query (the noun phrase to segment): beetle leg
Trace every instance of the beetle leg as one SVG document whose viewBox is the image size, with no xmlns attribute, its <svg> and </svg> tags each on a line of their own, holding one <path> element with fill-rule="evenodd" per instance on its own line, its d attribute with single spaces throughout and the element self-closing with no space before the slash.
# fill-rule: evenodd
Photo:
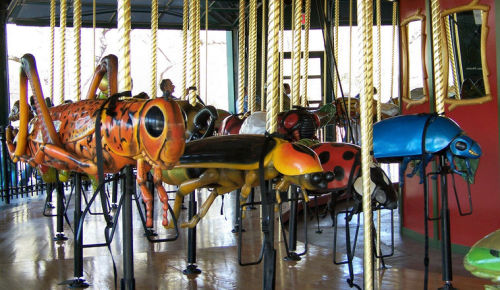
<svg viewBox="0 0 500 290">
<path fill-rule="evenodd" d="M 206 214 L 211 206 L 213 202 L 218 195 L 217 191 L 215 188 L 210 194 L 206 200 L 204 202 L 200 209 L 200 213 L 193 216 L 189 221 L 190 222 L 184 223 L 180 227 L 187 228 L 194 228 L 198 223 Z"/>
<path fill-rule="evenodd" d="M 204 172 L 197 178 L 185 181 L 179 187 L 177 191 L 174 206 L 174 215 L 177 220 L 179 218 L 182 201 L 183 197 L 196 189 L 218 181 L 220 175 L 218 169 L 212 168 L 208 169 Z M 174 224 L 169 224 L 167 228 L 173 228 Z"/>
<path fill-rule="evenodd" d="M 164 227 L 168 226 L 168 196 L 166 191 L 164 187 L 163 188 L 162 175 L 162 171 L 160 167 L 155 167 L 153 173 L 154 180 L 154 184 L 159 196 L 161 203 L 162 201 L 163 207 L 163 219 L 162 224 Z"/>
<path fill-rule="evenodd" d="M 152 206 L 153 197 L 146 183 L 147 179 L 147 173 L 152 167 L 142 158 L 137 160 L 137 181 L 140 187 L 143 200 L 146 206 L 146 227 L 151 228 L 153 227 Z"/>
<path fill-rule="evenodd" d="M 46 155 L 52 158 L 60 161 L 65 162 L 68 167 L 73 170 L 78 169 L 89 175 L 97 175 L 97 168 L 96 164 L 89 160 L 77 157 L 62 148 L 55 145 L 50 144 L 46 144 L 41 146 L 39 151 L 36 154 L 34 158 L 35 163 L 40 164 L 42 163 L 45 154 Z M 62 167 L 58 169 L 63 169 Z"/>
<path fill-rule="evenodd" d="M 187 223 L 183 223 L 180 227 L 187 228 L 194 228 L 198 223 L 206 214 L 210 208 L 216 197 L 232 191 L 236 188 L 233 187 L 219 187 L 221 188 L 214 189 L 209 196 L 204 202 L 201 207 L 200 210 L 199 214 L 194 215 Z"/>
<path fill-rule="evenodd" d="M 245 177 L 245 183 L 241 189 L 240 205 L 242 205 L 247 202 L 246 201 L 250 193 L 254 183 L 257 181 L 258 177 L 258 171 L 252 170 L 246 172 Z M 246 207 L 242 207 L 242 218 L 245 218 L 245 213 Z"/>
</svg>

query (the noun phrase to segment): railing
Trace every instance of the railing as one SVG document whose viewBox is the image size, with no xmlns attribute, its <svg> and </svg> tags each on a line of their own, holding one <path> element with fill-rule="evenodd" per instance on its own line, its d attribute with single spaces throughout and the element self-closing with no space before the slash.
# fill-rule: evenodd
<svg viewBox="0 0 500 290">
<path fill-rule="evenodd" d="M 22 162 L 13 163 L 8 154 L 4 128 L 0 128 L 0 140 L 1 144 L 0 157 L 0 204 L 9 204 L 13 199 L 28 198 L 32 196 L 43 194 L 44 190 L 48 187 L 42 180 L 38 170 Z"/>
</svg>

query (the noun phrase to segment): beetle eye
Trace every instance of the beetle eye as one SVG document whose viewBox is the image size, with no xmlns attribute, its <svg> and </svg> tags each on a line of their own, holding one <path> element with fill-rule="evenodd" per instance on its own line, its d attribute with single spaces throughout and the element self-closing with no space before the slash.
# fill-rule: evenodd
<svg viewBox="0 0 500 290">
<path fill-rule="evenodd" d="M 320 183 L 322 179 L 322 174 L 320 173 L 314 173 L 312 176 L 312 182 L 316 184 Z"/>
<path fill-rule="evenodd" d="M 455 147 L 455 148 L 462 151 L 466 149 L 467 149 L 467 144 L 465 142 L 460 141 L 456 142 Z"/>
<path fill-rule="evenodd" d="M 147 131 L 151 136 L 156 138 L 160 136 L 161 136 L 162 133 L 164 128 L 164 123 L 165 119 L 163 114 L 161 110 L 156 106 L 154 106 L 146 113 L 145 118 L 145 127 Z"/>
</svg>

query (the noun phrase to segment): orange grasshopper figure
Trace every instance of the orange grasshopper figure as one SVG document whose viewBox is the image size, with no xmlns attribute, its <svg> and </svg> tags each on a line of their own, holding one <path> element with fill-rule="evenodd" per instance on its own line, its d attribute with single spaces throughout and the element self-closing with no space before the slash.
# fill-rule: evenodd
<svg viewBox="0 0 500 290">
<path fill-rule="evenodd" d="M 20 123 L 18 131 L 9 126 L 6 137 L 9 152 L 14 163 L 20 160 L 34 166 L 46 166 L 58 169 L 84 173 L 96 177 L 98 167 L 96 163 L 96 126 L 100 124 L 100 130 L 103 158 L 103 168 L 105 173 L 116 173 L 125 166 L 132 165 L 137 166 L 137 180 L 140 186 L 147 213 L 147 227 L 153 227 L 152 210 L 152 195 L 146 184 L 147 171 L 153 170 L 155 178 L 154 183 L 164 207 L 163 225 L 168 226 L 167 216 L 168 198 L 161 181 L 161 169 L 171 169 L 178 161 L 184 150 L 185 142 L 183 116 L 178 105 L 173 101 L 162 98 L 148 100 L 131 98 L 119 100 L 116 96 L 106 100 L 98 99 L 91 99 L 49 108 L 45 104 L 33 55 L 27 54 L 21 58 L 22 67 L 20 78 Z M 28 79 L 36 99 L 35 105 L 37 116 L 28 124 L 27 85 Z M 99 116 L 101 121 L 97 122 Z"/>
</svg>

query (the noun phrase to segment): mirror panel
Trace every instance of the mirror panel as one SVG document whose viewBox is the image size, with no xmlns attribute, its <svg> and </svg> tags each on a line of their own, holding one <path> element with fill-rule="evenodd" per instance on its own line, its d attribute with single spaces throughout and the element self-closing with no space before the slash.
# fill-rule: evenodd
<svg viewBox="0 0 500 290">
<path fill-rule="evenodd" d="M 491 100 L 491 94 L 488 77 L 489 76 L 486 59 L 486 44 L 488 28 L 486 24 L 488 15 L 489 7 L 485 5 L 477 5 L 478 0 L 474 0 L 470 4 L 447 10 L 442 13 L 446 35 L 446 55 L 445 60 L 448 64 L 445 71 L 448 76 L 448 97 L 444 101 L 449 104 L 448 110 L 451 110 L 460 105 L 480 104 Z"/>
<path fill-rule="evenodd" d="M 427 76 L 425 64 L 425 44 L 426 40 L 425 27 L 425 17 L 419 9 L 416 13 L 403 20 L 401 24 L 402 63 L 402 99 L 408 110 L 412 105 L 422 104 L 428 101 L 428 97 Z"/>
</svg>

